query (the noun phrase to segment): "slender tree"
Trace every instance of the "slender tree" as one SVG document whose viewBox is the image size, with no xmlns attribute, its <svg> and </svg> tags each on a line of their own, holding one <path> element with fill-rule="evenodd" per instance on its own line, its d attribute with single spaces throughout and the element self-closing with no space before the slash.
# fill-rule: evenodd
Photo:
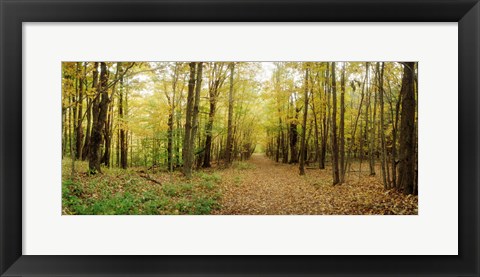
<svg viewBox="0 0 480 277">
<path fill-rule="evenodd" d="M 127 101 L 127 95 L 124 95 L 124 77 L 122 76 L 120 80 L 120 84 L 119 97 L 118 105 L 119 127 L 119 133 L 120 167 L 126 169 L 128 165 L 127 162 L 128 149 L 127 144 L 127 132 L 125 126 L 126 125 L 125 118 L 125 111 L 124 106 Z M 119 70 L 122 71 L 122 65 L 123 64 L 119 63 Z"/>
<path fill-rule="evenodd" d="M 340 116 L 339 135 L 340 147 L 339 145 L 340 158 L 339 163 L 340 167 L 340 171 L 339 182 L 344 184 L 345 180 L 345 173 L 346 169 L 345 164 L 345 126 L 344 128 L 345 122 L 345 72 L 346 62 L 343 62 L 341 78 L 341 84 L 340 107 Z"/>
<path fill-rule="evenodd" d="M 381 69 L 378 62 L 376 66 L 379 72 L 378 77 L 379 91 L 380 113 L 380 124 L 379 129 L 381 144 L 381 157 L 382 179 L 385 190 L 390 188 L 387 171 L 388 171 L 388 167 L 386 158 L 387 156 L 386 142 L 384 128 L 385 124 L 384 113 L 385 113 L 384 108 L 384 93 L 383 82 L 384 68 L 384 64 L 385 63 L 381 62 Z"/>
<path fill-rule="evenodd" d="M 308 88 L 309 70 L 308 66 L 307 64 L 305 70 L 304 89 L 305 93 L 304 96 L 304 106 L 303 108 L 304 112 L 303 116 L 302 135 L 301 139 L 300 156 L 299 167 L 300 175 L 305 175 L 305 170 L 306 148 L 306 136 L 307 120 L 309 98 L 308 93 L 309 86 Z"/>
<path fill-rule="evenodd" d="M 214 62 L 210 73 L 209 92 L 209 109 L 208 120 L 206 125 L 205 136 L 205 142 L 203 166 L 205 168 L 211 167 L 211 155 L 212 149 L 213 131 L 213 127 L 216 110 L 217 103 L 220 90 L 225 80 L 226 76 L 224 67 L 224 63 L 218 63 Z"/>
<path fill-rule="evenodd" d="M 333 181 L 333 185 L 339 184 L 340 181 L 339 176 L 339 169 L 338 158 L 339 154 L 338 152 L 337 127 L 337 103 L 336 86 L 335 63 L 336 62 L 332 62 L 332 68 L 331 70 L 332 74 L 331 79 L 332 77 L 332 106 L 333 104 L 332 113 L 332 161 Z"/>
<path fill-rule="evenodd" d="M 76 159 L 80 159 L 82 158 L 83 128 L 82 124 L 83 122 L 83 103 L 84 93 L 85 71 L 85 67 L 81 63 L 77 63 L 77 67 L 78 66 L 80 70 L 79 74 L 78 87 L 79 94 L 77 103 L 78 107 L 78 112 L 76 130 Z"/>
<path fill-rule="evenodd" d="M 235 63 L 231 62 L 229 65 L 230 67 L 230 86 L 228 100 L 228 114 L 227 133 L 226 152 L 225 156 L 226 164 L 229 166 L 232 160 L 232 156 L 231 158 L 233 147 L 233 130 L 232 121 L 233 117 L 234 95 L 233 97 L 234 91 L 234 71 Z"/>
<path fill-rule="evenodd" d="M 195 150 L 194 145 L 195 147 L 195 139 L 197 135 L 199 126 L 199 114 L 200 100 L 202 84 L 203 72 L 203 63 L 198 61 L 197 66 L 197 74 L 195 88 L 195 98 L 193 110 L 192 122 L 192 132 L 190 140 L 190 148 L 192 149 L 191 154 L 190 160 L 191 164 L 190 167 L 192 167 L 193 166 Z"/>
</svg>

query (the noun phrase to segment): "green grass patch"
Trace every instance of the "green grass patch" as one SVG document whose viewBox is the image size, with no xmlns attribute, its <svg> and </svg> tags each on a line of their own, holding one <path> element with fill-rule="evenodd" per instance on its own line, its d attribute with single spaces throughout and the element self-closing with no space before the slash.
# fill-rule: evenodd
<svg viewBox="0 0 480 277">
<path fill-rule="evenodd" d="M 210 214 L 215 210 L 220 208 L 219 201 L 221 197 L 218 185 L 221 181 L 221 175 L 215 172 L 211 173 L 200 172 L 196 174 L 192 180 L 186 180 L 180 176 L 172 179 L 162 175 L 167 173 L 150 174 L 150 177 L 160 180 L 168 180 L 172 182 L 157 184 L 149 181 L 141 177 L 139 173 L 132 170 L 128 170 L 102 168 L 103 174 L 89 175 L 79 170 L 74 179 L 70 180 L 70 174 L 64 174 L 62 184 L 62 213 L 68 215 L 184 215 L 199 215 Z M 88 170 L 83 162 L 77 162 L 76 168 Z M 70 162 L 65 162 L 63 171 L 69 171 Z"/>
<path fill-rule="evenodd" d="M 215 172 L 213 173 L 199 172 L 198 175 L 201 179 L 202 181 L 209 182 L 220 183 L 221 181 L 221 176 L 217 173 Z"/>
</svg>

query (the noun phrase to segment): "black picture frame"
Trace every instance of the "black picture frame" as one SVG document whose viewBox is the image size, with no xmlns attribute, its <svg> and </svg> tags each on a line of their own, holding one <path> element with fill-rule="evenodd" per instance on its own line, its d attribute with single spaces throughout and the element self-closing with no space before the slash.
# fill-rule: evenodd
<svg viewBox="0 0 480 277">
<path fill-rule="evenodd" d="M 0 276 L 109 276 L 114 275 L 135 276 L 191 276 L 273 275 L 296 276 L 310 275 L 323 276 L 479 276 L 479 169 L 479 127 L 480 5 L 478 0 L 289 0 L 145 0 L 138 1 L 45 0 L 0 0 L 1 35 L 0 72 L 0 199 Z M 22 255 L 22 22 L 112 22 L 148 22 L 152 21 L 189 22 L 278 22 L 458 22 L 459 70 L 459 195 L 459 256 L 453 256 L 32 256 Z"/>
</svg>

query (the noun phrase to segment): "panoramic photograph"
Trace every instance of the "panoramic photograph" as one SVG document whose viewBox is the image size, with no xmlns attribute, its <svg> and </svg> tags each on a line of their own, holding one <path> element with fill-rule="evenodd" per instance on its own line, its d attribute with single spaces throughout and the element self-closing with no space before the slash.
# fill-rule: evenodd
<svg viewBox="0 0 480 277">
<path fill-rule="evenodd" d="M 62 159 L 62 215 L 418 215 L 418 62 L 364 61 L 259 62 L 229 61 L 132 62 L 70 61 L 61 63 Z"/>
</svg>

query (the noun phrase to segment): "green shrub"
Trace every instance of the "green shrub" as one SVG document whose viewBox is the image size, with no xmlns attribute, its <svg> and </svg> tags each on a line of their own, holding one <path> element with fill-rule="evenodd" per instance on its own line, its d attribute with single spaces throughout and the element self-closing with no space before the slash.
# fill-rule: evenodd
<svg viewBox="0 0 480 277">
<path fill-rule="evenodd" d="M 203 182 L 204 181 L 208 181 L 216 183 L 220 183 L 221 181 L 221 177 L 218 173 L 214 173 L 210 174 L 204 172 L 200 172 L 199 175 Z"/>
</svg>

